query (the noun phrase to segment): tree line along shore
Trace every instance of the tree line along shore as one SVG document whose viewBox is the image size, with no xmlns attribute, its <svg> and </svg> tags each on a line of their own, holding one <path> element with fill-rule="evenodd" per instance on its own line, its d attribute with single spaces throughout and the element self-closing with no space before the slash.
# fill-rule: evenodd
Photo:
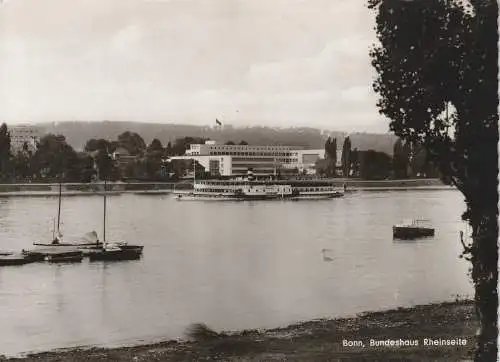
<svg viewBox="0 0 500 362">
<path fill-rule="evenodd" d="M 173 340 L 152 344 L 111 348 L 90 348 L 58 350 L 13 358 L 2 357 L 1 361 L 75 361 L 207 361 L 211 360 L 226 361 L 335 361 L 354 360 L 386 361 L 395 360 L 418 361 L 429 360 L 450 361 L 471 360 L 474 347 L 475 335 L 478 325 L 474 310 L 474 302 L 467 300 L 423 305 L 377 312 L 364 313 L 352 318 L 323 319 L 299 323 L 282 328 L 266 330 L 249 330 L 231 333 L 217 332 L 202 324 L 192 325 L 186 331 L 186 340 Z"/>
<path fill-rule="evenodd" d="M 365 190 L 402 189 L 447 189 L 452 187 L 443 184 L 441 180 L 437 179 L 415 179 L 393 180 L 370 180 L 348 179 L 329 179 L 334 186 L 341 188 L 345 186 L 347 191 Z M 131 192 L 136 192 L 167 193 L 173 190 L 187 190 L 192 189 L 192 180 L 174 182 L 110 182 L 107 186 L 107 190 L 112 193 Z M 0 185 L 0 195 L 20 195 L 24 194 L 43 195 L 56 195 L 59 191 L 59 184 L 55 183 L 5 183 Z M 61 185 L 63 194 L 92 194 L 104 191 L 102 183 L 64 183 Z"/>
<path fill-rule="evenodd" d="M 185 155 L 191 144 L 202 144 L 209 139 L 201 137 L 181 137 L 164 145 L 156 137 L 148 145 L 138 133 L 126 131 L 118 135 L 115 140 L 91 138 L 87 140 L 81 151 L 75 150 L 68 142 L 65 136 L 60 134 L 47 134 L 29 144 L 25 142 L 21 147 L 13 145 L 8 126 L 4 122 L 0 127 L 0 183 L 47 182 L 78 182 L 87 183 L 93 180 L 139 180 L 151 182 L 179 181 L 190 171 L 195 170 L 197 178 L 211 178 L 210 172 L 201 167 L 194 167 L 194 161 L 189 159 L 169 159 L 172 157 Z M 419 177 L 440 178 L 438 170 L 427 158 L 427 154 L 423 145 L 396 140 L 393 146 L 392 155 L 378 150 L 370 149 L 364 150 L 353 148 L 349 137 L 339 141 L 337 146 L 337 139 L 328 137 L 324 144 L 325 158 L 319 158 L 314 165 L 314 172 L 321 177 L 338 177 L 343 175 L 368 180 L 405 179 Z M 283 168 L 277 165 L 277 173 L 301 175 L 298 169 Z M 236 142 L 226 140 L 225 145 L 234 145 Z M 243 139 L 238 145 L 249 145 Z"/>
</svg>

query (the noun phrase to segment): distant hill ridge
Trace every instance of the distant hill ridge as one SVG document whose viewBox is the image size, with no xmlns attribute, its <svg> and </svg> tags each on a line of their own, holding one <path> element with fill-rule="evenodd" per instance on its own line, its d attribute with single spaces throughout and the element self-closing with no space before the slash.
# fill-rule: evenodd
<svg viewBox="0 0 500 362">
<path fill-rule="evenodd" d="M 344 137 L 349 135 L 353 149 L 364 150 L 371 149 L 393 155 L 393 146 L 398 137 L 391 134 L 349 133 L 337 131 L 328 131 L 310 127 L 294 127 L 284 128 L 257 126 L 239 128 L 229 125 L 225 125 L 219 129 L 214 127 L 177 124 L 170 124 L 106 121 L 101 122 L 67 121 L 68 122 L 41 123 L 36 125 L 42 134 L 52 133 L 64 135 L 71 146 L 78 150 L 82 150 L 87 140 L 93 138 L 116 139 L 119 134 L 126 131 L 135 132 L 141 135 L 148 145 L 156 137 L 165 145 L 170 141 L 174 143 L 177 138 L 189 136 L 194 137 L 204 137 L 221 142 L 232 141 L 237 143 L 244 140 L 251 145 L 285 145 L 318 149 L 323 148 L 325 141 L 329 136 L 337 139 L 337 147 L 342 148 Z"/>
</svg>

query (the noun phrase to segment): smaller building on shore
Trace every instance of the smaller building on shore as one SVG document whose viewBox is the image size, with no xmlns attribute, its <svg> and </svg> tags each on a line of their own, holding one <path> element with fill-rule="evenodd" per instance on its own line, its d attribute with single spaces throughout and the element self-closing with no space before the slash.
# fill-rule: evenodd
<svg viewBox="0 0 500 362">
<path fill-rule="evenodd" d="M 122 147 L 117 147 L 115 151 L 112 154 L 112 158 L 116 163 L 119 168 L 124 168 L 128 166 L 129 164 L 133 164 L 138 158 L 137 156 L 134 156 L 130 154 L 130 153 L 126 148 Z"/>
<path fill-rule="evenodd" d="M 36 127 L 29 125 L 17 125 L 8 128 L 10 134 L 11 144 L 11 151 L 14 155 L 24 150 L 28 151 L 35 152 L 41 137 L 40 136 L 40 131 Z"/>
</svg>

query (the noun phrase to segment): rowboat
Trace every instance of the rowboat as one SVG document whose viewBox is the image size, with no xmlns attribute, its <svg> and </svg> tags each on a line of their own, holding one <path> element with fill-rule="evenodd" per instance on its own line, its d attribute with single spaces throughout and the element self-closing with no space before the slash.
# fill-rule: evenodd
<svg viewBox="0 0 500 362">
<path fill-rule="evenodd" d="M 435 230 L 430 224 L 429 220 L 425 219 L 413 219 L 415 220 L 406 221 L 402 223 L 393 226 L 393 238 L 400 239 L 414 239 L 424 237 L 429 237 L 434 236 Z"/>
</svg>

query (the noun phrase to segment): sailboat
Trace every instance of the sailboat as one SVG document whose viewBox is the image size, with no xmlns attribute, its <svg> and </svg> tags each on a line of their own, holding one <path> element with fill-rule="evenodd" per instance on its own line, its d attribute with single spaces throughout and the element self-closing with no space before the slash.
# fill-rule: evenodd
<svg viewBox="0 0 500 362">
<path fill-rule="evenodd" d="M 140 259 L 144 247 L 140 245 L 133 245 L 123 242 L 118 242 L 110 243 L 106 241 L 106 207 L 107 203 L 106 196 L 106 179 L 104 182 L 103 225 L 103 245 L 99 248 L 93 248 L 91 252 L 88 255 L 90 261 L 96 261 L 100 260 L 105 261 L 110 261 L 133 260 Z"/>
<path fill-rule="evenodd" d="M 56 227 L 56 221 L 54 218 L 54 225 L 53 229 L 52 242 L 48 243 L 40 242 L 34 242 L 33 245 L 43 247 L 60 247 L 79 248 L 79 249 L 98 246 L 100 244 L 96 237 L 97 233 L 93 232 L 85 234 L 80 240 L 72 242 L 63 242 L 62 240 L 63 236 L 60 229 L 61 219 L 61 211 L 62 189 L 62 184 L 60 180 L 59 185 L 58 204 L 57 223 Z"/>
<path fill-rule="evenodd" d="M 80 245 L 76 243 L 72 243 L 62 242 L 62 234 L 60 229 L 61 219 L 62 184 L 60 180 L 59 185 L 58 212 L 57 219 L 57 229 L 54 219 L 54 224 L 52 242 L 48 243 L 34 242 L 35 248 L 32 250 L 22 251 L 22 255 L 32 261 L 41 261 L 46 260 L 50 262 L 80 262 L 83 258 L 83 254 L 79 249 Z"/>
</svg>

